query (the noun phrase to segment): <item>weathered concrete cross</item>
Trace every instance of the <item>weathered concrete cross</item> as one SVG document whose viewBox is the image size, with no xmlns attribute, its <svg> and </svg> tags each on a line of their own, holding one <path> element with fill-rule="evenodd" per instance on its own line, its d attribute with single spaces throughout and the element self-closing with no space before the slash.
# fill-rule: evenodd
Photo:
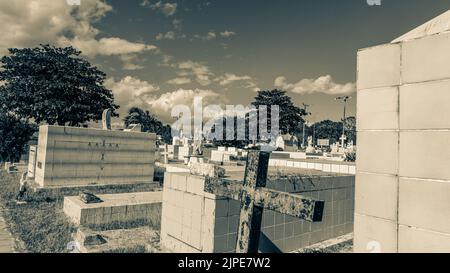
<svg viewBox="0 0 450 273">
<path fill-rule="evenodd" d="M 324 206 L 324 202 L 301 196 L 273 190 L 265 188 L 266 184 L 270 154 L 269 152 L 249 151 L 245 172 L 244 183 L 213 177 L 207 177 L 205 184 L 205 192 L 241 201 L 241 207 L 240 218 L 236 251 L 238 253 L 258 253 L 259 240 L 263 210 L 264 208 L 313 222 L 321 222 Z"/>
</svg>

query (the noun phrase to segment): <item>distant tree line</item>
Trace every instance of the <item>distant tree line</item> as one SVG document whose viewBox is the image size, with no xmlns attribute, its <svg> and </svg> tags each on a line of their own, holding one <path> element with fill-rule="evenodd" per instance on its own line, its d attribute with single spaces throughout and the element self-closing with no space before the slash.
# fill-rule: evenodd
<svg viewBox="0 0 450 273">
<path fill-rule="evenodd" d="M 71 47 L 60 48 L 48 45 L 41 45 L 35 48 L 9 49 L 9 54 L 0 58 L 0 161 L 17 161 L 25 151 L 28 140 L 37 130 L 39 124 L 43 124 L 67 126 L 85 126 L 89 122 L 95 122 L 101 119 L 103 109 L 111 109 L 113 117 L 118 117 L 117 111 L 119 107 L 114 101 L 114 96 L 111 90 L 107 89 L 104 84 L 107 75 L 81 57 L 81 52 Z M 266 122 L 268 131 L 271 131 L 271 112 L 273 104 L 279 106 L 279 129 L 282 134 L 294 134 L 301 135 L 299 129 L 305 121 L 306 111 L 296 106 L 284 90 L 260 90 L 251 104 L 259 111 L 259 106 L 267 106 L 267 119 L 261 122 Z M 148 111 L 133 106 L 123 120 L 126 127 L 132 124 L 140 124 L 144 132 L 151 132 L 160 135 L 166 143 L 170 143 L 172 139 L 170 126 L 164 124 L 154 115 Z M 313 128 L 307 127 L 306 135 L 314 135 L 316 140 L 320 138 L 326 138 L 334 142 L 338 141 L 342 131 L 342 122 L 335 122 L 327 120 L 315 124 Z M 348 118 L 345 123 L 348 140 L 355 140 L 355 118 Z M 234 140 L 217 140 L 216 145 L 242 147 L 250 143 L 248 139 L 243 141 Z M 247 137 L 249 120 L 246 115 L 246 129 Z M 224 130 L 224 139 L 227 134 Z"/>
</svg>

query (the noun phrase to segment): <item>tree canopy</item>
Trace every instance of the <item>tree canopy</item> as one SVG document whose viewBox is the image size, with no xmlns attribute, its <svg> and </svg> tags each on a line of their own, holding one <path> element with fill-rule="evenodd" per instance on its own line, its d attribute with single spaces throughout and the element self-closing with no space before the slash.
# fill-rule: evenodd
<svg viewBox="0 0 450 273">
<path fill-rule="evenodd" d="M 89 121 L 96 121 L 101 119 L 103 110 L 109 108 L 113 110 L 113 116 L 118 116 L 114 111 L 120 107 L 114 103 L 114 97 L 111 90 L 106 89 L 103 85 L 107 75 L 91 64 L 86 60 L 80 57 L 81 52 L 72 47 L 60 48 L 48 45 L 42 45 L 38 47 L 19 49 L 15 48 L 9 49 L 9 55 L 0 58 L 0 82 L 4 82 L 0 87 L 0 109 L 5 113 L 12 113 L 18 117 L 27 120 L 31 119 L 38 123 L 44 122 L 50 124 L 77 126 Z"/>
<path fill-rule="evenodd" d="M 26 151 L 27 143 L 33 134 L 37 130 L 37 126 L 29 124 L 10 114 L 4 113 L 0 111 L 0 161 L 9 162 L 15 162 L 19 161 L 21 157 Z"/>
<path fill-rule="evenodd" d="M 347 137 L 347 141 L 353 141 L 354 144 L 356 144 L 356 134 L 357 136 L 356 127 L 356 118 L 354 117 L 349 117 L 347 118 L 346 118 L 344 123 L 345 125 L 345 133 Z"/>
<path fill-rule="evenodd" d="M 268 128 L 270 131 L 271 125 L 271 107 L 274 105 L 278 105 L 280 110 L 279 117 L 279 128 L 282 134 L 294 133 L 296 129 L 300 123 L 304 122 L 303 117 L 307 115 L 306 111 L 294 105 L 290 97 L 283 91 L 275 89 L 276 90 L 264 91 L 259 91 L 257 95 L 252 103 L 252 105 L 258 108 L 260 106 L 267 106 L 268 116 Z"/>
<path fill-rule="evenodd" d="M 169 125 L 165 125 L 149 112 L 137 107 L 133 107 L 129 109 L 129 110 L 125 118 L 124 117 L 124 122 L 126 127 L 132 124 L 141 124 L 143 132 L 148 132 L 155 133 L 161 136 L 163 140 L 167 143 L 171 143 L 172 138 L 171 133 L 171 128 Z"/>
<path fill-rule="evenodd" d="M 340 138 L 342 135 L 342 123 L 329 120 L 325 120 L 312 125 L 314 126 L 315 134 L 315 138 L 314 140 L 317 144 L 317 139 L 329 139 L 330 143 L 334 143 L 339 142 Z"/>
</svg>

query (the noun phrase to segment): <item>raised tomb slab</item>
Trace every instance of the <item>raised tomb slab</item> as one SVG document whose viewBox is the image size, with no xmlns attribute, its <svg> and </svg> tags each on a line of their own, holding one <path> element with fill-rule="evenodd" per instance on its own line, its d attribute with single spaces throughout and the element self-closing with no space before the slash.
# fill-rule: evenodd
<svg viewBox="0 0 450 273">
<path fill-rule="evenodd" d="M 70 127 L 52 126 L 40 126 L 35 173 L 35 183 L 38 188 L 52 189 L 56 188 L 100 186 L 123 185 L 148 185 L 153 183 L 156 134 L 116 131 Z"/>
</svg>

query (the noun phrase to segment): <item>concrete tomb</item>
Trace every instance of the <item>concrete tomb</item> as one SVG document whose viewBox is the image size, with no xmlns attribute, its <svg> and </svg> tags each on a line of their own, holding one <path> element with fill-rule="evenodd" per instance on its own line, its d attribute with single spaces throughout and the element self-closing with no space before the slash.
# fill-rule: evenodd
<svg viewBox="0 0 450 273">
<path fill-rule="evenodd" d="M 257 204 L 272 208 L 263 210 L 260 235 L 259 250 L 265 252 L 289 252 L 328 239 L 352 232 L 353 222 L 353 206 L 354 176 L 330 176 L 322 173 L 322 176 L 313 178 L 299 176 L 298 179 L 270 177 L 267 181 L 267 193 L 273 188 L 276 198 L 263 198 L 266 189 L 257 190 Z M 175 252 L 236 252 L 240 215 L 240 202 L 232 199 L 239 199 L 239 194 L 242 184 L 233 182 L 235 180 L 242 181 L 244 175 L 243 171 L 235 172 L 236 167 L 226 166 L 225 169 L 234 169 L 229 174 L 228 170 L 224 179 L 216 179 L 198 175 L 186 173 L 166 173 L 164 185 L 161 239 L 162 245 Z M 308 198 L 313 207 L 317 198 L 325 202 L 322 222 L 313 223 L 309 222 L 314 219 L 313 214 L 308 216 L 306 207 L 298 216 L 308 218 L 308 221 L 286 215 L 289 211 L 276 212 L 289 204 L 290 197 L 296 200 L 291 208 L 301 207 Z M 218 192 L 213 195 L 209 192 Z M 272 172 L 279 172 L 273 169 Z M 224 195 L 232 198 L 223 197 Z"/>
<path fill-rule="evenodd" d="M 38 149 L 36 159 L 35 183 L 40 188 L 74 187 L 96 185 L 113 185 L 122 184 L 129 185 L 147 183 L 153 183 L 153 178 L 155 155 L 156 134 L 116 131 L 81 128 L 43 125 L 39 129 Z"/>
<path fill-rule="evenodd" d="M 109 194 L 96 196 L 101 202 L 86 203 L 78 196 L 65 197 L 63 211 L 74 224 L 85 227 L 98 228 L 107 227 L 109 230 L 113 226 L 119 227 L 139 223 L 139 225 L 151 223 L 152 225 L 159 226 L 161 214 L 162 192 L 143 192 L 139 193 Z"/>
<path fill-rule="evenodd" d="M 380 252 L 450 252 L 450 163 L 450 110 L 448 106 L 450 101 L 450 32 L 450 11 L 447 12 L 388 44 L 363 49 L 358 52 L 358 73 L 357 130 L 358 146 L 356 188 L 356 198 L 354 252 L 369 252 L 374 250 Z"/>
</svg>

